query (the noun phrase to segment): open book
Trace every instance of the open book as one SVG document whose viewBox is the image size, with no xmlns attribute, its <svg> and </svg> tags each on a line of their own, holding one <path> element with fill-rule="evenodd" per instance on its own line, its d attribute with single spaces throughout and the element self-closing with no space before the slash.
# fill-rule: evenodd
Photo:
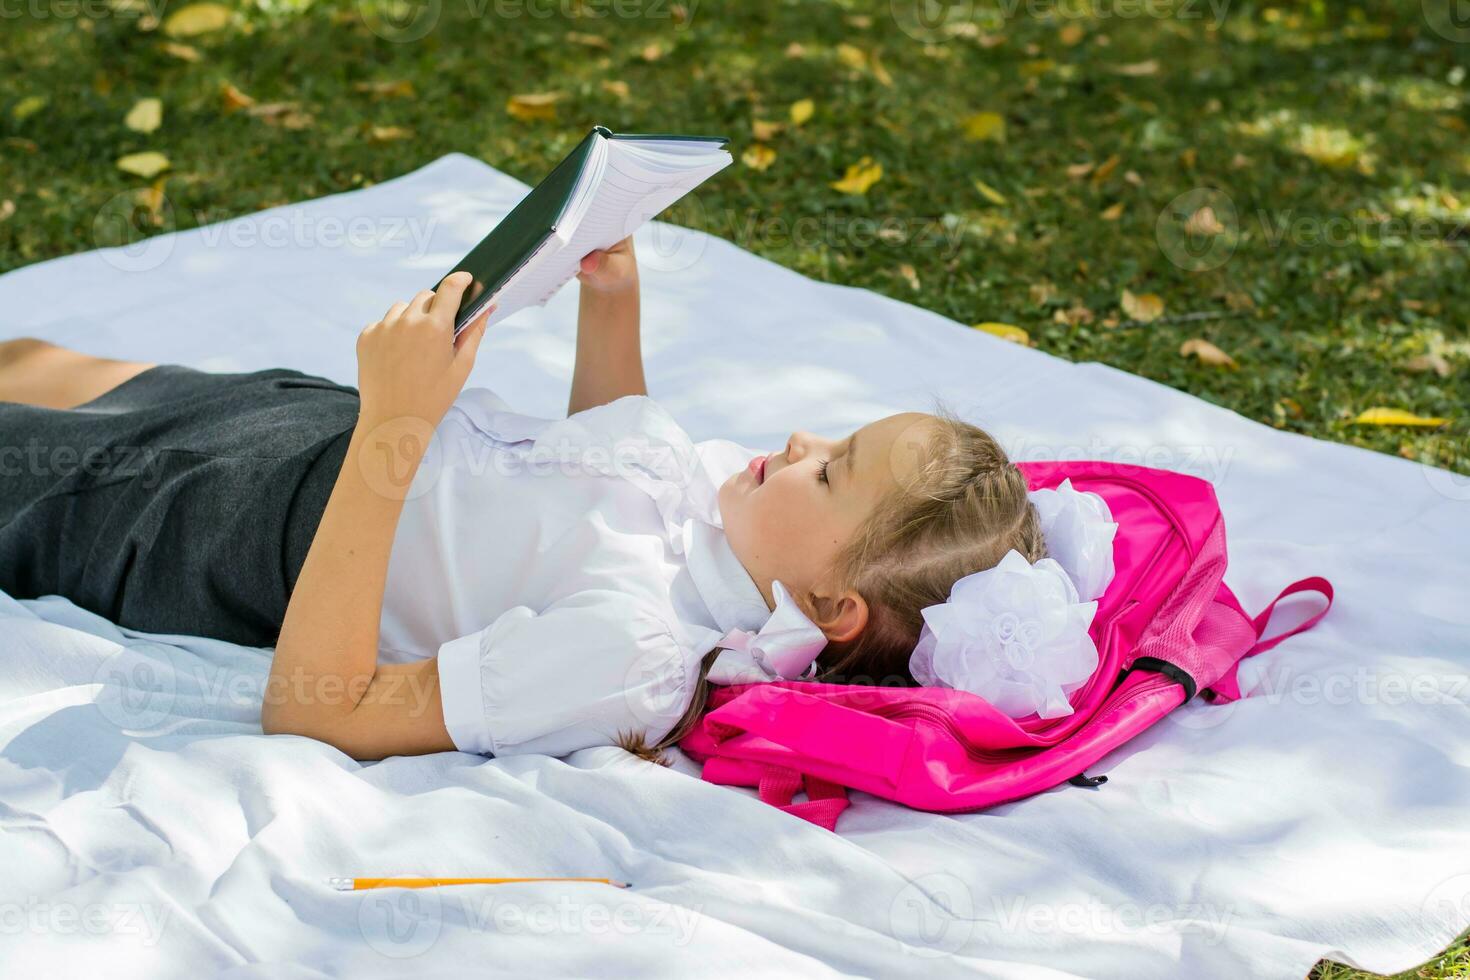
<svg viewBox="0 0 1470 980">
<path fill-rule="evenodd" d="M 451 271 L 468 270 L 475 278 L 456 317 L 456 335 L 492 301 L 497 307 L 489 322 L 493 324 L 530 305 L 543 305 L 580 270 L 580 260 L 591 251 L 611 247 L 733 161 L 722 137 L 652 134 L 615 134 L 598 125 Z"/>
</svg>

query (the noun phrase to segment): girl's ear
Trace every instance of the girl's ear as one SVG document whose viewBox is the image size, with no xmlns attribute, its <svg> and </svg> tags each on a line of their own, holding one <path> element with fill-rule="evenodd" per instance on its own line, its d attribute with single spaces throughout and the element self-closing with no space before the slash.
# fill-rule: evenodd
<svg viewBox="0 0 1470 980">
<path fill-rule="evenodd" d="M 811 609 L 807 616 L 826 634 L 829 642 L 838 643 L 850 642 L 858 637 L 866 626 L 869 615 L 869 607 L 861 595 L 851 590 L 846 590 L 835 596 L 820 596 L 814 593 L 809 594 L 808 599 Z"/>
</svg>

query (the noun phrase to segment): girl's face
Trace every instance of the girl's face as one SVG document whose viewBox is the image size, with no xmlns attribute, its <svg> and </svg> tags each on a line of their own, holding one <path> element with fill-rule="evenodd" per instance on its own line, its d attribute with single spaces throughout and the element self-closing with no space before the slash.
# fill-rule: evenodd
<svg viewBox="0 0 1470 980">
<path fill-rule="evenodd" d="M 779 580 L 805 604 L 815 597 L 831 601 L 833 626 L 828 632 L 829 640 L 840 640 L 851 621 L 835 622 L 859 613 L 850 603 L 844 612 L 838 609 L 844 596 L 862 606 L 854 635 L 866 623 L 866 606 L 855 592 L 836 594 L 822 578 L 832 561 L 884 496 L 898 487 L 917 470 L 933 416 L 910 411 L 880 419 L 839 440 L 828 440 L 806 432 L 794 432 L 782 452 L 755 459 L 750 467 L 727 480 L 719 489 L 718 504 L 729 544 L 773 609 L 772 580 Z M 826 614 L 812 617 L 825 630 L 829 625 Z"/>
</svg>

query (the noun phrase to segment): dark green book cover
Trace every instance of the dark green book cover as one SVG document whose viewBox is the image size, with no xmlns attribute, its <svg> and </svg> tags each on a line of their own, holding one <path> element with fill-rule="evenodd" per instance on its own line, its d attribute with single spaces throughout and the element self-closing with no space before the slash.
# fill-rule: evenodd
<svg viewBox="0 0 1470 980">
<path fill-rule="evenodd" d="M 690 140 L 723 144 L 729 141 L 723 137 L 653 134 L 614 134 L 604 127 L 596 126 L 577 145 L 469 254 L 448 273 L 464 270 L 474 275 L 475 283 L 467 293 L 456 318 L 456 332 L 479 313 L 478 299 L 485 294 L 494 295 L 516 273 L 557 230 L 599 135 L 609 139 L 644 140 Z"/>
</svg>

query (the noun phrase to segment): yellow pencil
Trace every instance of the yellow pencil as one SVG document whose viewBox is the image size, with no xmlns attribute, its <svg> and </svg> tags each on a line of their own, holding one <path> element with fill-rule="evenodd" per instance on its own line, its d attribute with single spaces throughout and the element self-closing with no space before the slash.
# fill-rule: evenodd
<svg viewBox="0 0 1470 980">
<path fill-rule="evenodd" d="M 522 883 L 527 882 L 580 882 L 601 883 L 620 888 L 630 888 L 632 884 L 607 878 L 583 877 L 518 877 L 412 878 L 372 878 L 332 877 L 327 880 L 334 889 L 348 891 L 390 887 L 419 888 L 454 885 Z"/>
</svg>

